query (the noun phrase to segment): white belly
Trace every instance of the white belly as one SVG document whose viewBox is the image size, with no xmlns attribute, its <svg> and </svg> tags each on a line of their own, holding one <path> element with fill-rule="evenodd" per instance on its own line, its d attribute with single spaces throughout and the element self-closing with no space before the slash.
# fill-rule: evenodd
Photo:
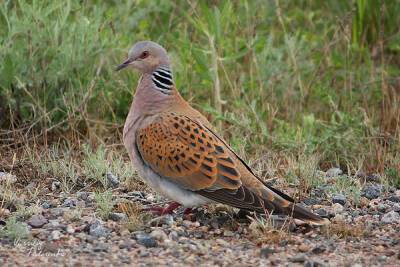
<svg viewBox="0 0 400 267">
<path fill-rule="evenodd" d="M 186 207 L 190 207 L 197 206 L 212 202 L 212 201 L 198 194 L 180 187 L 174 183 L 170 181 L 165 178 L 162 178 L 147 166 L 136 166 L 140 177 L 153 189 L 168 198 L 172 200 L 177 202 Z"/>
</svg>

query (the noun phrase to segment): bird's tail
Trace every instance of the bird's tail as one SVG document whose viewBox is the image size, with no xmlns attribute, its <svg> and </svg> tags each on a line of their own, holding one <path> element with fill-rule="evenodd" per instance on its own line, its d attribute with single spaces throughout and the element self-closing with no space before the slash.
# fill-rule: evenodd
<svg viewBox="0 0 400 267">
<path fill-rule="evenodd" d="M 315 214 L 310 210 L 295 203 L 293 199 L 287 195 L 280 191 L 276 189 L 265 184 L 266 188 L 262 193 L 264 201 L 264 208 L 268 210 L 272 208 L 274 213 L 285 214 L 291 216 L 295 219 L 301 220 L 312 225 L 326 225 L 330 223 L 330 221 Z"/>
<path fill-rule="evenodd" d="M 321 218 L 321 217 L 315 214 L 306 208 L 294 203 L 291 203 L 291 205 L 289 205 L 288 211 L 288 215 L 291 215 L 293 218 L 301 220 L 312 225 L 326 225 L 330 223 L 330 221 L 329 220 L 325 218 Z"/>
</svg>

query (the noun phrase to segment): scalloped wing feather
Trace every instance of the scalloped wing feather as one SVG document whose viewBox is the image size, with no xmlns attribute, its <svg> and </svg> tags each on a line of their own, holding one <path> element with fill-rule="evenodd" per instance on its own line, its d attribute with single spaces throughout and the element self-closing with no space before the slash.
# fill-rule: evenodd
<svg viewBox="0 0 400 267">
<path fill-rule="evenodd" d="M 195 191 L 199 190 L 236 189 L 241 186 L 241 176 L 238 170 L 234 159 L 228 148 L 206 128 L 201 125 L 196 123 L 186 116 L 173 113 L 162 113 L 151 123 L 145 127 L 139 130 L 136 139 L 137 147 L 145 163 L 161 176 L 169 179 L 188 189 Z"/>
</svg>

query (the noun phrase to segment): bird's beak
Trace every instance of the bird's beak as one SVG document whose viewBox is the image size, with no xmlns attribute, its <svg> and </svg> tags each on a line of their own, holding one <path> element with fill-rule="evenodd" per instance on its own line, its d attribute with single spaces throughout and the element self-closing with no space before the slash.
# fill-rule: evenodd
<svg viewBox="0 0 400 267">
<path fill-rule="evenodd" d="M 132 64 L 132 60 L 130 59 L 125 60 L 123 63 L 122 63 L 117 66 L 115 70 L 116 71 L 118 71 L 125 68 L 130 65 L 131 62 Z"/>
</svg>

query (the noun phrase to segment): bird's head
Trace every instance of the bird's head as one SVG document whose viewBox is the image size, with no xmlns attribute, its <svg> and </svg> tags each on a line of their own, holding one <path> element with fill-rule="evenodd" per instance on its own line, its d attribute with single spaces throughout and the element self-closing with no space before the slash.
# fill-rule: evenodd
<svg viewBox="0 0 400 267">
<path fill-rule="evenodd" d="M 157 67 L 162 66 L 169 66 L 170 62 L 166 51 L 163 47 L 156 43 L 151 41 L 139 41 L 133 45 L 130 49 L 128 53 L 128 58 L 124 62 L 117 66 L 116 70 L 118 71 L 129 66 L 131 66 L 136 69 L 143 73 L 149 73 L 154 71 Z"/>
</svg>

